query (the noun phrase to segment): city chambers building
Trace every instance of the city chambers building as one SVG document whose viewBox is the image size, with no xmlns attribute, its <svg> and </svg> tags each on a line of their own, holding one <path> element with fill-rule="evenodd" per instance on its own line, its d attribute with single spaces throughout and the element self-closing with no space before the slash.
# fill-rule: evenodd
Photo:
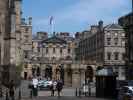
<svg viewBox="0 0 133 100">
<path fill-rule="evenodd" d="M 38 32 L 36 36 L 33 38 L 32 43 L 32 48 L 30 56 L 28 54 L 25 54 L 24 71 L 23 69 L 22 75 L 25 79 L 30 78 L 36 76 L 50 80 L 62 80 L 66 86 L 69 86 L 78 87 L 85 81 L 84 66 L 81 65 L 75 61 L 75 45 L 74 38 L 69 35 L 69 33 L 63 32 L 65 33 L 60 32 L 62 33 L 53 34 L 53 36 L 49 37 L 48 38 L 48 33 L 44 32 Z"/>
</svg>

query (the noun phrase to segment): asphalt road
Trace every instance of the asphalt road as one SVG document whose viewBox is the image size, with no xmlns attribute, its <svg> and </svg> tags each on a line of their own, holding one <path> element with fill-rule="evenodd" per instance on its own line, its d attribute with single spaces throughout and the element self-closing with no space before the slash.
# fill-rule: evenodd
<svg viewBox="0 0 133 100">
<path fill-rule="evenodd" d="M 89 97 L 72 97 L 68 96 L 64 96 L 62 97 L 38 97 L 30 99 L 28 98 L 22 99 L 25 100 L 114 100 L 112 99 L 105 99 L 101 98 Z"/>
</svg>

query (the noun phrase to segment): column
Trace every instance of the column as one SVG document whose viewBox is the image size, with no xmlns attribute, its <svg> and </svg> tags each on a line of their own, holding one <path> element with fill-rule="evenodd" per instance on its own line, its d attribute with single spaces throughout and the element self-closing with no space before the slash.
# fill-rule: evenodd
<svg viewBox="0 0 133 100">
<path fill-rule="evenodd" d="M 80 79 L 81 83 L 81 87 L 84 82 L 85 84 L 85 69 L 81 69 L 80 71 L 80 75 L 81 81 Z"/>
<path fill-rule="evenodd" d="M 80 88 L 80 73 L 78 69 L 73 69 L 72 72 L 72 87 L 78 88 L 79 86 Z"/>
</svg>

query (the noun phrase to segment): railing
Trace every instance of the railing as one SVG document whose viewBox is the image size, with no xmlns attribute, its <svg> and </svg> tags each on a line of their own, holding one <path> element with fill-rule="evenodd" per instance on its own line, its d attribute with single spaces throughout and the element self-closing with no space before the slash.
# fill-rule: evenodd
<svg viewBox="0 0 133 100">
<path fill-rule="evenodd" d="M 52 60 L 52 59 L 51 60 L 48 60 L 48 59 L 40 59 L 40 60 L 30 60 L 30 61 L 27 61 L 27 62 L 30 62 L 30 63 L 37 64 L 37 63 L 41 63 L 41 64 L 58 64 L 58 63 L 61 64 L 62 63 L 64 64 L 65 63 L 65 64 L 70 64 L 70 63 L 73 63 L 73 60 L 54 60 L 54 59 Z M 26 62 L 26 61 L 25 62 Z"/>
</svg>

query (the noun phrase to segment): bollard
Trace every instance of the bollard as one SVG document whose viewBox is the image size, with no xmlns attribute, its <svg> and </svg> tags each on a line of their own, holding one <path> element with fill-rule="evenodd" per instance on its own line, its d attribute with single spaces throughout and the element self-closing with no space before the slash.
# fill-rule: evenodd
<svg viewBox="0 0 133 100">
<path fill-rule="evenodd" d="M 19 88 L 19 95 L 18 99 L 21 100 L 21 90 Z"/>
<path fill-rule="evenodd" d="M 2 99 L 3 96 L 3 92 L 1 87 L 0 89 L 0 96 Z"/>
<path fill-rule="evenodd" d="M 88 93 L 89 91 L 89 96 L 91 96 L 91 89 L 89 85 L 89 89 Z"/>
<path fill-rule="evenodd" d="M 77 89 L 76 87 L 75 95 L 77 96 Z"/>
<path fill-rule="evenodd" d="M 6 100 L 9 100 L 8 92 L 6 92 Z"/>
<path fill-rule="evenodd" d="M 32 94 L 33 96 L 32 91 L 32 90 L 30 90 L 30 98 L 32 98 Z"/>
<path fill-rule="evenodd" d="M 81 95 L 81 89 L 79 87 L 79 98 Z"/>
</svg>

